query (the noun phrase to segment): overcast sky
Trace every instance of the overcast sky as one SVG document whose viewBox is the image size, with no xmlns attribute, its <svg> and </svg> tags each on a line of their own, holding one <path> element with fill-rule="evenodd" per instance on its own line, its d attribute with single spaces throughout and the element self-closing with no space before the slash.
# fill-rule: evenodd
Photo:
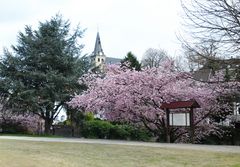
<svg viewBox="0 0 240 167">
<path fill-rule="evenodd" d="M 180 44 L 175 35 L 180 31 L 180 23 L 181 19 L 180 14 L 181 9 L 179 0 L 103 0 L 18 0 L 0 0 L 0 51 L 2 55 L 2 48 L 5 47 L 10 48 L 11 45 L 16 43 L 18 31 L 23 31 L 25 25 L 32 25 L 34 29 L 37 27 L 39 21 L 43 22 L 50 19 L 50 18 L 58 13 L 62 14 L 65 19 L 70 19 L 73 28 L 79 23 L 82 28 L 86 28 L 86 31 L 81 42 L 85 45 L 83 52 L 89 54 L 93 51 L 97 30 L 99 29 L 100 36 L 105 54 L 110 57 L 116 57 L 121 58 L 125 56 L 128 51 L 132 51 L 138 58 L 140 60 L 145 51 L 149 48 L 161 48 L 166 50 L 170 55 L 175 56 L 179 55 L 180 51 Z"/>
</svg>

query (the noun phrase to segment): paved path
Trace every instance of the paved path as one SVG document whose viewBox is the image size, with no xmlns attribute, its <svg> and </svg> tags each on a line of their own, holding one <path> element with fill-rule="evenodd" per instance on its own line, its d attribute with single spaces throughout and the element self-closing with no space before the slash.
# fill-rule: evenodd
<svg viewBox="0 0 240 167">
<path fill-rule="evenodd" d="M 116 140 L 111 140 L 93 139 L 73 138 L 57 138 L 39 137 L 35 137 L 5 136 L 0 136 L 0 141 L 1 143 L 1 139 L 19 140 L 30 141 L 49 142 L 64 142 L 75 143 L 94 144 L 98 144 L 115 145 L 119 145 L 138 146 L 154 147 L 165 148 L 169 148 L 182 149 L 201 150 L 206 151 L 223 152 L 236 153 L 240 153 L 240 146 L 236 146 L 214 145 L 210 145 L 190 144 L 173 144 L 161 143 L 141 142 L 126 141 Z"/>
</svg>

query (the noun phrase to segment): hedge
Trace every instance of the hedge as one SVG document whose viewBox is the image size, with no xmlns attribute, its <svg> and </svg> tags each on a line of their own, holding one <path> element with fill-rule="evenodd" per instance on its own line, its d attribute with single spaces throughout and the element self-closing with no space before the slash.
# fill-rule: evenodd
<svg viewBox="0 0 240 167">
<path fill-rule="evenodd" d="M 137 128 L 133 126 L 129 125 L 114 125 L 107 121 L 97 120 L 91 120 L 89 121 L 85 121 L 82 128 L 82 136 L 88 138 L 110 139 L 112 139 L 132 140 L 146 141 L 150 140 L 151 136 L 147 131 L 146 129 L 141 128 Z"/>
</svg>

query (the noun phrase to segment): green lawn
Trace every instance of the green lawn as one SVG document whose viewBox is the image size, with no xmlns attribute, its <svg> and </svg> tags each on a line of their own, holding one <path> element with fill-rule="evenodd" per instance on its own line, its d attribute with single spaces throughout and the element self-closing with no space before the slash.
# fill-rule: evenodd
<svg viewBox="0 0 240 167">
<path fill-rule="evenodd" d="M 176 149 L 158 148 L 146 147 L 132 146 L 112 145 L 90 144 L 48 142 L 36 142 L 12 140 L 0 140 L 0 167 L 171 167 L 182 166 L 186 167 L 190 166 L 205 167 L 225 167 L 229 166 L 236 167 L 240 167 L 240 154 L 199 151 Z"/>
</svg>

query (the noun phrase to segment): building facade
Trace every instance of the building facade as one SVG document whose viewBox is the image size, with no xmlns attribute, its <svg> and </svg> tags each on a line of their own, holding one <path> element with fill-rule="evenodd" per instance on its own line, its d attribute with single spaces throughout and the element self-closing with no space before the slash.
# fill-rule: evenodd
<svg viewBox="0 0 240 167">
<path fill-rule="evenodd" d="M 226 101 L 232 108 L 232 113 L 223 121 L 219 124 L 228 126 L 231 124 L 236 124 L 234 125 L 240 127 L 240 96 L 238 92 L 234 93 L 236 94 L 233 93 L 230 99 L 228 96 L 228 101 Z M 213 69 L 203 67 L 203 68 L 193 72 L 193 78 L 198 81 L 205 82 L 209 82 L 210 80 L 210 78 L 214 76 L 214 73 Z M 216 71 L 214 72 L 220 72 L 220 71 L 224 72 L 224 74 L 230 74 L 231 78 L 230 76 L 229 80 L 237 80 L 236 75 L 235 69 L 239 67 L 238 66 L 234 66 L 234 64 L 231 66 L 222 67 L 222 70 Z M 228 70 L 226 70 L 227 69 L 228 67 Z M 228 71 L 228 73 L 226 72 Z"/>
<path fill-rule="evenodd" d="M 111 57 L 107 57 L 104 52 L 102 46 L 100 36 L 98 31 L 97 34 L 95 43 L 94 50 L 90 56 L 91 68 L 92 70 L 96 69 L 100 69 L 102 71 L 104 67 L 104 65 L 111 64 L 120 64 L 122 59 Z"/>
<path fill-rule="evenodd" d="M 103 52 L 100 36 L 98 31 L 97 34 L 94 49 L 91 55 L 89 56 L 91 65 L 91 71 L 100 70 L 100 72 L 103 72 L 104 70 L 104 66 L 108 64 L 120 64 L 122 59 L 110 57 L 108 57 L 104 54 L 104 50 Z M 57 112 L 58 114 L 55 119 L 53 124 L 57 124 L 65 121 L 66 119 L 67 121 L 67 113 L 65 108 L 63 107 Z M 101 117 L 100 113 L 99 115 L 96 115 L 96 117 L 101 118 Z"/>
</svg>

